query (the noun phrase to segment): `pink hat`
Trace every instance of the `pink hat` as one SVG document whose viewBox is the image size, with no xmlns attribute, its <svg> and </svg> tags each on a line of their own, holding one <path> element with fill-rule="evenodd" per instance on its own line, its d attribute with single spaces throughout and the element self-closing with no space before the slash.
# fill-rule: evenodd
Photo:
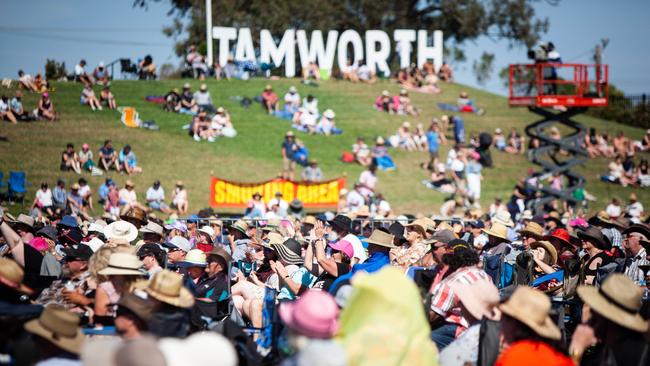
<svg viewBox="0 0 650 366">
<path fill-rule="evenodd" d="M 279 313 L 280 317 L 287 326 L 294 331 L 300 334 L 311 338 L 324 339 L 330 339 L 337 333 L 339 325 L 338 322 L 339 309 L 335 302 L 334 298 L 327 292 L 317 291 L 312 290 L 307 292 L 296 301 L 282 303 L 279 309 Z"/>
<path fill-rule="evenodd" d="M 85 143 L 82 145 L 83 150 L 84 149 L 89 149 L 89 144 Z"/>
<path fill-rule="evenodd" d="M 36 237 L 27 243 L 29 244 L 29 245 L 38 251 L 40 251 L 48 249 L 49 245 L 47 241 L 44 238 L 40 237 Z"/>
<path fill-rule="evenodd" d="M 333 249 L 345 253 L 349 258 L 353 258 L 354 254 L 354 249 L 352 245 L 349 241 L 345 240 L 339 240 L 338 242 L 334 243 L 329 243 L 329 246 Z"/>
<path fill-rule="evenodd" d="M 48 98 L 49 97 L 49 93 L 47 92 L 45 92 L 41 95 L 45 98 Z"/>
</svg>

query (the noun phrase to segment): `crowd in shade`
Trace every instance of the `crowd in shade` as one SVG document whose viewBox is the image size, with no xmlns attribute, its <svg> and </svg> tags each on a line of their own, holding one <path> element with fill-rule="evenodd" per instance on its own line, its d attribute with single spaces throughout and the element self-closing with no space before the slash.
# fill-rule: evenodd
<svg viewBox="0 0 650 366">
<path fill-rule="evenodd" d="M 285 214 L 254 219 L 221 217 L 208 210 L 180 218 L 174 214 L 165 222 L 138 205 L 129 206 L 118 215 L 97 218 L 69 211 L 43 212 L 39 215 L 0 213 L 0 285 L 1 363 L 12 365 L 193 365 L 200 364 L 243 365 L 272 364 L 295 365 L 518 365 L 530 363 L 560 365 L 649 365 L 647 276 L 649 269 L 650 225 L 641 204 L 618 211 L 611 205 L 592 217 L 563 217 L 554 211 L 536 215 L 528 211 L 516 217 L 496 201 L 486 214 L 469 213 L 465 217 L 449 221 L 436 218 L 386 215 L 383 220 L 374 219 L 363 200 L 364 183 L 354 189 L 361 199 L 358 203 L 348 195 L 338 213 L 305 214 L 304 210 L 289 207 Z M 286 205 L 280 194 L 273 206 Z M 373 165 L 361 181 L 368 183 Z M 385 204 L 371 210 L 386 210 Z"/>
</svg>

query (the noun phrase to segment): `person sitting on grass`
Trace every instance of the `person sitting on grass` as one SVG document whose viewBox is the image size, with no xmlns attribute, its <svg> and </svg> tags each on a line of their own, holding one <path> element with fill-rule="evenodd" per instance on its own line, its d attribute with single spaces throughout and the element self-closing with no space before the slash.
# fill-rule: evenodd
<svg viewBox="0 0 650 366">
<path fill-rule="evenodd" d="M 45 213 L 49 216 L 53 216 L 53 196 L 52 192 L 49 188 L 47 182 L 42 182 L 39 190 L 35 193 L 35 198 L 30 209 L 31 211 L 38 207 L 39 215 Z"/>
<path fill-rule="evenodd" d="M 179 215 L 183 215 L 187 214 L 188 208 L 188 204 L 187 191 L 184 187 L 183 181 L 177 181 L 173 192 L 172 193 L 172 204 L 177 210 Z"/>
<path fill-rule="evenodd" d="M 56 120 L 56 114 L 54 108 L 53 103 L 49 97 L 49 93 L 45 91 L 42 96 L 38 103 L 37 113 L 37 117 L 46 119 L 50 121 Z"/>
<path fill-rule="evenodd" d="M 356 143 L 352 145 L 352 152 L 354 155 L 356 160 L 360 165 L 365 166 L 369 166 L 372 162 L 373 159 L 370 155 L 370 149 L 365 142 L 363 137 L 358 137 Z"/>
<path fill-rule="evenodd" d="M 510 132 L 506 149 L 506 152 L 513 154 L 525 154 L 525 137 L 519 134 L 515 128 L 513 127 Z"/>
<path fill-rule="evenodd" d="M 117 108 L 114 94 L 111 91 L 109 85 L 105 85 L 102 89 L 100 93 L 100 100 L 101 104 L 105 104 L 108 109 L 115 109 Z"/>
<path fill-rule="evenodd" d="M 100 61 L 97 68 L 94 69 L 93 74 L 93 79 L 94 77 L 96 83 L 100 85 L 106 85 L 110 82 L 110 78 L 107 70 L 105 66 L 103 61 Z"/>
<path fill-rule="evenodd" d="M 86 84 L 92 84 L 93 82 L 92 77 L 88 75 L 85 69 L 86 63 L 85 59 L 81 59 L 79 63 L 74 67 L 74 73 L 75 81 L 80 82 Z"/>
<path fill-rule="evenodd" d="M 89 172 L 92 172 L 95 165 L 93 158 L 93 153 L 90 149 L 88 143 L 84 143 L 81 150 L 77 154 L 80 163 L 83 169 Z"/>
<path fill-rule="evenodd" d="M 120 152 L 118 158 L 118 164 L 127 174 L 142 173 L 142 168 L 137 165 L 137 161 L 135 153 L 132 150 L 131 146 L 127 144 Z"/>
<path fill-rule="evenodd" d="M 64 212 L 67 208 L 67 192 L 65 188 L 65 182 L 61 179 L 57 179 L 57 185 L 52 192 L 53 208 L 56 212 Z"/>
<path fill-rule="evenodd" d="M 214 137 L 211 137 L 211 121 L 209 120 L 205 111 L 202 111 L 192 118 L 191 129 L 193 135 L 193 139 L 197 142 L 200 142 L 202 138 L 207 139 L 211 142 L 214 142 Z"/>
<path fill-rule="evenodd" d="M 376 138 L 376 144 L 371 151 L 371 155 L 373 159 L 374 164 L 381 170 L 392 170 L 396 168 L 395 164 L 391 157 L 389 156 L 387 147 L 385 145 L 385 141 L 382 136 Z"/>
<path fill-rule="evenodd" d="M 412 103 L 411 99 L 408 94 L 407 90 L 401 88 L 399 97 L 398 114 L 405 114 L 415 116 L 419 116 L 419 109 L 415 107 Z"/>
<path fill-rule="evenodd" d="M 376 98 L 374 106 L 377 110 L 387 113 L 393 114 L 398 112 L 399 106 L 398 99 L 391 97 L 388 90 L 383 90 L 381 95 Z"/>
<path fill-rule="evenodd" d="M 212 114 L 216 111 L 209 91 L 206 84 L 201 84 L 199 91 L 195 92 L 193 96 L 200 110 L 205 111 Z"/>
<path fill-rule="evenodd" d="M 165 202 L 165 193 L 163 189 L 159 180 L 155 180 L 152 186 L 147 189 L 146 196 L 147 204 L 151 209 L 159 211 L 165 214 L 170 214 L 173 212 Z"/>
<path fill-rule="evenodd" d="M 10 107 L 10 104 L 7 96 L 3 94 L 0 98 L 0 121 L 3 120 L 7 120 L 13 124 L 17 124 L 17 121 Z"/>
<path fill-rule="evenodd" d="M 320 81 L 321 77 L 320 72 L 320 70 L 317 63 L 313 61 L 310 61 L 307 66 L 302 69 L 302 74 L 304 82 L 313 77 L 316 81 Z"/>
<path fill-rule="evenodd" d="M 65 171 L 74 170 L 77 174 L 81 174 L 81 169 L 79 159 L 77 155 L 74 150 L 74 144 L 68 143 L 65 150 L 62 152 L 60 170 Z"/>
<path fill-rule="evenodd" d="M 138 63 L 139 72 L 139 76 L 140 80 L 155 80 L 157 76 L 156 73 L 156 66 L 151 55 L 146 55 L 142 61 Z"/>
<path fill-rule="evenodd" d="M 453 80 L 453 71 L 444 61 L 438 72 L 438 77 L 442 80 L 446 82 L 452 82 Z"/>
<path fill-rule="evenodd" d="M 78 183 L 74 183 L 71 187 L 71 190 L 68 195 L 68 206 L 72 212 L 73 215 L 78 215 L 87 216 L 87 210 L 83 203 L 83 198 L 79 192 L 80 186 Z"/>
<path fill-rule="evenodd" d="M 89 105 L 93 112 L 97 109 L 102 110 L 102 107 L 100 103 L 95 94 L 91 84 L 90 83 L 86 83 L 82 92 L 80 99 L 80 103 L 83 105 Z"/>
<path fill-rule="evenodd" d="M 323 114 L 321 119 L 316 126 L 316 132 L 324 135 L 328 136 L 332 134 L 338 134 L 342 133 L 341 129 L 336 127 L 335 117 L 335 113 L 332 109 L 327 109 Z"/>
<path fill-rule="evenodd" d="M 81 177 L 83 178 L 79 178 L 78 182 L 79 188 L 79 194 L 82 198 L 83 199 L 82 203 L 84 207 L 87 207 L 91 212 L 93 209 L 92 190 L 88 184 L 88 183 L 85 178 Z"/>
<path fill-rule="evenodd" d="M 163 108 L 165 111 L 179 113 L 181 106 L 179 90 L 177 88 L 173 88 L 166 96 L 165 94 L 165 104 Z"/>
<path fill-rule="evenodd" d="M 37 90 L 34 84 L 32 76 L 28 74 L 25 74 L 23 70 L 19 70 L 18 72 L 18 76 L 19 76 L 18 80 L 20 87 L 32 92 L 37 92 Z"/>
<path fill-rule="evenodd" d="M 473 100 L 469 99 L 468 93 L 464 91 L 462 92 L 461 92 L 457 101 L 458 106 L 461 112 L 469 112 L 476 113 L 480 115 L 484 114 L 484 110 L 476 107 Z"/>
<path fill-rule="evenodd" d="M 48 81 L 43 79 L 42 75 L 38 72 L 35 77 L 33 82 L 37 92 L 42 93 L 46 91 L 50 88 Z"/>
<path fill-rule="evenodd" d="M 183 86 L 183 91 L 180 97 L 180 108 L 178 111 L 179 113 L 184 114 L 196 115 L 198 112 L 198 106 L 191 91 L 191 87 L 189 83 L 185 83 Z"/>
<path fill-rule="evenodd" d="M 140 203 L 139 203 L 137 199 L 137 195 L 134 189 L 135 188 L 134 183 L 130 180 L 125 181 L 125 187 L 119 190 L 119 205 L 121 208 L 121 212 L 126 212 L 132 208 L 138 208 L 146 212 L 150 210 Z M 109 201 L 111 199 L 109 191 Z"/>
<path fill-rule="evenodd" d="M 105 140 L 103 146 L 99 150 L 99 160 L 100 168 L 107 172 L 108 172 L 111 166 L 114 166 L 119 173 L 121 167 L 117 164 L 117 160 L 118 156 L 117 152 L 113 149 L 111 140 Z"/>
<path fill-rule="evenodd" d="M 359 62 L 359 66 L 356 72 L 356 73 L 358 77 L 359 81 L 370 84 L 374 84 L 377 80 L 377 76 L 376 75 L 365 62 L 364 60 L 360 60 Z"/>
<path fill-rule="evenodd" d="M 266 86 L 262 94 L 262 104 L 269 114 L 272 114 L 279 111 L 279 99 L 277 95 L 273 90 L 271 85 L 266 85 Z"/>
<path fill-rule="evenodd" d="M 27 112 L 24 108 L 22 102 L 22 93 L 19 89 L 15 94 L 14 98 L 11 99 L 10 104 L 10 108 L 12 113 L 18 121 L 33 121 L 34 117 Z"/>
</svg>

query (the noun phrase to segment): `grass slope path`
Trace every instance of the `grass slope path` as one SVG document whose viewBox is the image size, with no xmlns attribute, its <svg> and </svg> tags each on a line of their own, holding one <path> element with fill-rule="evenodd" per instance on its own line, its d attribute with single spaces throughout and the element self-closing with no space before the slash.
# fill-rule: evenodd
<svg viewBox="0 0 650 366">
<path fill-rule="evenodd" d="M 31 184 L 27 196 L 30 202 L 41 181 L 48 181 L 52 187 L 59 177 L 70 183 L 79 179 L 76 174 L 59 171 L 60 155 L 66 143 L 73 142 L 77 151 L 83 143 L 89 143 L 95 153 L 104 139 L 111 138 L 118 149 L 128 142 L 133 148 L 145 173 L 129 177 L 135 182 L 139 200 L 144 201 L 145 191 L 155 179 L 160 179 L 169 197 L 174 182 L 179 179 L 185 181 L 189 192 L 190 211 L 208 207 L 210 174 L 232 180 L 253 182 L 273 178 L 282 168 L 280 148 L 284 133 L 290 129 L 289 122 L 268 116 L 258 104 L 246 109 L 241 108 L 233 96 L 255 97 L 269 82 L 281 98 L 291 85 L 297 86 L 302 97 L 312 94 L 318 98 L 321 111 L 331 107 L 336 113 L 337 124 L 344 130 L 344 135 L 325 137 L 298 133 L 298 138 L 304 140 L 312 157 L 318 159 L 327 179 L 346 175 L 350 187 L 362 172 L 359 166 L 341 163 L 338 159 L 344 150 L 350 150 L 356 136 L 365 136 L 369 142 L 379 135 L 387 136 L 393 133 L 402 122 L 409 121 L 413 127 L 420 122 L 427 127 L 431 118 L 443 114 L 435 105 L 439 102 L 454 102 L 461 90 L 467 90 L 478 105 L 488 111 L 485 116 L 464 115 L 467 133 L 491 131 L 500 126 L 505 132 L 515 126 L 521 133 L 526 124 L 534 121 L 536 117 L 523 108 L 508 108 L 506 98 L 455 84 L 443 84 L 443 93 L 439 95 L 412 93 L 413 102 L 423 110 L 420 117 L 388 115 L 374 111 L 371 106 L 374 99 L 384 88 L 394 94 L 399 91 L 398 85 L 386 81 L 373 85 L 353 84 L 341 81 L 325 81 L 318 87 L 304 86 L 297 80 L 277 80 L 254 79 L 249 81 L 207 81 L 208 86 L 216 105 L 222 105 L 230 111 L 239 136 L 233 139 L 221 139 L 214 143 L 194 142 L 181 127 L 191 121 L 188 116 L 166 113 L 158 105 L 145 101 L 146 95 L 163 95 L 175 87 L 179 88 L 186 80 L 144 81 L 116 81 L 111 85 L 119 105 L 135 107 L 143 120 L 155 120 L 160 127 L 160 132 L 126 128 L 119 122 L 119 112 L 106 110 L 94 112 L 78 103 L 82 85 L 71 83 L 54 83 L 56 91 L 50 94 L 62 119 L 54 123 L 42 122 L 13 125 L 3 122 L 0 135 L 8 137 L 8 142 L 0 142 L 0 169 L 7 177 L 9 170 L 24 170 Z M 437 213 L 445 195 L 425 188 L 421 183 L 428 175 L 418 166 L 428 158 L 426 153 L 391 150 L 399 169 L 391 172 L 379 172 L 379 188 L 398 213 Z M 508 198 L 516 182 L 532 166 L 525 157 L 493 152 L 494 168 L 484 170 L 482 202 L 485 208 L 497 196 Z M 604 207 L 613 195 L 625 199 L 633 189 L 604 184 L 597 178 L 606 170 L 607 160 L 595 159 L 579 170 L 588 178 L 587 189 L 599 198 L 592 210 Z M 637 139 L 643 135 L 642 130 L 581 116 L 578 121 L 611 134 L 621 131 Z M 39 95 L 29 94 L 24 97 L 24 104 L 32 109 Z M 104 178 L 85 175 L 95 190 Z M 649 203 L 650 192 L 638 189 L 640 202 Z M 122 186 L 127 177 L 111 171 L 110 176 Z M 0 95 L 12 95 L 14 91 L 0 88 Z M 442 147 L 440 156 L 444 159 L 449 145 Z M 200 82 L 192 81 L 193 91 L 198 88 Z M 13 206 L 12 211 L 19 211 L 20 207 Z"/>
</svg>

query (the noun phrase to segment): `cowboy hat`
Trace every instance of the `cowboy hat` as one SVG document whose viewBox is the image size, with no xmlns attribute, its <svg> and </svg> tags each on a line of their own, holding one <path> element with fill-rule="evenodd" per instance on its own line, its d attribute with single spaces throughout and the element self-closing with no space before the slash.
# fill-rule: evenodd
<svg viewBox="0 0 650 366">
<path fill-rule="evenodd" d="M 117 302 L 118 307 L 126 309 L 135 315 L 143 321 L 148 322 L 151 318 L 153 314 L 154 309 L 154 305 L 151 301 L 136 294 L 132 292 L 126 292 L 120 296 L 118 303 Z"/>
<path fill-rule="evenodd" d="M 404 226 L 407 228 L 407 232 L 412 230 L 415 231 L 420 234 L 422 238 L 426 238 L 426 227 L 424 223 L 419 219 L 418 219 L 413 222 Z"/>
<path fill-rule="evenodd" d="M 578 230 L 577 233 L 578 238 L 589 241 L 597 248 L 603 250 L 607 250 L 611 249 L 611 243 L 600 230 L 593 226 L 589 226 L 586 230 Z"/>
<path fill-rule="evenodd" d="M 643 235 L 647 238 L 645 239 L 650 239 L 650 227 L 649 225 L 640 223 L 642 224 L 634 224 L 630 226 L 621 233 L 625 235 L 628 234 L 635 232 Z"/>
<path fill-rule="evenodd" d="M 32 289 L 22 283 L 24 278 L 24 270 L 18 263 L 13 260 L 6 258 L 0 257 L 0 283 L 19 292 L 29 294 L 34 293 Z"/>
<path fill-rule="evenodd" d="M 571 245 L 570 238 L 568 231 L 565 229 L 559 228 L 555 230 L 549 235 L 545 235 L 543 239 L 549 241 L 555 245 L 556 241 L 558 241 L 563 244 L 568 246 Z"/>
<path fill-rule="evenodd" d="M 544 234 L 544 230 L 542 226 L 537 223 L 533 221 L 530 221 L 519 232 L 520 235 L 524 235 L 540 240 L 543 238 Z"/>
<path fill-rule="evenodd" d="M 549 315 L 551 308 L 551 303 L 549 299 L 543 292 L 524 286 L 519 286 L 514 292 L 510 298 L 498 308 L 504 313 L 526 325 L 537 334 L 547 339 L 558 340 L 561 338 L 561 332 Z"/>
<path fill-rule="evenodd" d="M 112 275 L 144 275 L 145 273 L 141 268 L 143 264 L 135 254 L 124 252 L 115 252 L 110 255 L 109 259 L 108 266 L 98 272 L 101 275 L 109 276 Z"/>
<path fill-rule="evenodd" d="M 533 220 L 533 215 L 531 210 L 525 210 L 522 214 L 521 216 L 521 220 Z"/>
<path fill-rule="evenodd" d="M 242 233 L 247 238 L 249 237 L 247 233 L 247 232 L 249 228 L 248 224 L 244 221 L 242 220 L 238 220 L 236 221 L 231 226 L 230 224 L 230 229 L 233 229 L 238 231 Z"/>
<path fill-rule="evenodd" d="M 108 225 L 104 228 L 104 233 L 105 237 L 109 240 L 114 239 L 122 239 L 131 242 L 137 238 L 138 234 L 138 230 L 135 225 L 127 221 L 119 220 L 121 221 L 116 221 Z"/>
<path fill-rule="evenodd" d="M 425 241 L 425 245 L 426 244 L 432 245 L 432 247 L 439 247 L 446 246 L 453 240 L 457 238 L 455 234 L 454 234 L 452 230 L 444 229 L 440 229 L 442 230 L 437 230 L 434 234 L 429 240 Z M 442 245 L 435 245 L 439 243 Z"/>
<path fill-rule="evenodd" d="M 499 316 L 496 306 L 500 303 L 499 291 L 493 283 L 486 280 L 480 279 L 470 284 L 462 283 L 455 281 L 450 284 L 452 291 L 467 310 L 475 319 L 479 320 L 485 317 L 492 320 L 497 320 Z"/>
<path fill-rule="evenodd" d="M 178 263 L 179 267 L 207 267 L 207 259 L 206 253 L 199 249 L 190 249 L 187 253 L 183 261 Z"/>
<path fill-rule="evenodd" d="M 613 273 L 605 280 L 600 288 L 589 286 L 581 286 L 576 290 L 579 296 L 589 307 L 602 316 L 615 323 L 623 327 L 639 332 L 646 332 L 648 329 L 648 323 L 643 319 L 639 313 L 641 306 L 642 293 L 641 288 L 623 274 L 617 273 Z"/>
<path fill-rule="evenodd" d="M 34 225 L 35 221 L 33 217 L 29 216 L 30 215 L 21 214 L 15 219 L 11 216 L 8 214 L 4 214 L 7 216 L 5 219 L 7 222 L 12 224 L 12 226 L 20 226 L 25 228 L 30 232 L 34 232 Z"/>
<path fill-rule="evenodd" d="M 26 331 L 41 337 L 60 348 L 74 354 L 79 354 L 86 338 L 79 328 L 80 318 L 74 314 L 57 305 L 50 305 L 45 308 L 38 319 L 34 319 L 25 323 L 24 327 Z"/>
<path fill-rule="evenodd" d="M 84 244 L 91 248 L 92 251 L 95 252 L 101 247 L 105 244 L 102 240 L 96 237 L 95 237 L 90 240 L 86 242 L 81 242 L 81 244 Z"/>
<path fill-rule="evenodd" d="M 156 234 L 162 237 L 164 235 L 163 228 L 162 226 L 152 221 L 149 221 L 146 226 L 142 227 L 139 231 L 139 232 L 144 233 Z"/>
<path fill-rule="evenodd" d="M 132 207 L 125 213 L 119 216 L 121 219 L 132 223 L 138 228 L 146 224 L 147 220 L 145 211 L 137 207 Z"/>
<path fill-rule="evenodd" d="M 483 229 L 482 231 L 488 235 L 502 239 L 506 241 L 509 241 L 507 237 L 507 227 L 503 224 L 499 222 L 493 222 L 489 229 Z"/>
<path fill-rule="evenodd" d="M 277 253 L 278 257 L 288 264 L 301 265 L 304 261 L 301 255 L 301 246 L 299 242 L 294 239 L 289 238 L 281 244 L 271 244 L 271 246 L 276 253 Z"/>
<path fill-rule="evenodd" d="M 296 333 L 312 338 L 321 339 L 329 339 L 335 335 L 338 330 L 338 321 L 339 309 L 333 297 L 329 293 L 321 291 L 309 291 L 296 301 L 292 302 L 286 302 L 280 305 L 279 310 L 280 317 L 285 324 Z"/>
<path fill-rule="evenodd" d="M 507 227 L 514 227 L 514 223 L 509 212 L 504 210 L 500 210 L 496 212 L 496 213 L 492 218 L 492 222 L 497 223 L 499 223 Z"/>
<path fill-rule="evenodd" d="M 384 232 L 380 230 L 374 230 L 371 234 L 367 241 L 368 244 L 376 245 L 388 248 L 394 248 L 396 247 L 393 242 L 394 236 L 388 233 Z"/>
<path fill-rule="evenodd" d="M 193 306 L 195 301 L 193 295 L 183 285 L 183 279 L 181 275 L 168 270 L 164 270 L 155 274 L 153 278 L 149 281 L 148 286 L 144 289 L 151 297 L 167 304 L 182 308 L 189 308 Z"/>
<path fill-rule="evenodd" d="M 213 250 L 207 253 L 206 253 L 208 258 L 211 256 L 216 256 L 221 258 L 225 261 L 226 265 L 229 264 L 232 260 L 232 258 L 229 253 L 225 250 L 221 248 L 214 248 Z"/>
<path fill-rule="evenodd" d="M 558 254 L 556 249 L 550 242 L 546 241 L 536 241 L 530 244 L 531 249 L 535 249 L 540 247 L 544 248 L 551 258 L 551 263 L 546 263 L 551 266 L 556 265 Z"/>
<path fill-rule="evenodd" d="M 610 225 L 612 224 L 612 221 L 610 217 L 606 212 L 607 211 L 599 211 L 597 214 L 590 218 L 589 217 L 588 223 L 592 225 L 599 226 L 603 226 L 603 224 Z"/>
</svg>

